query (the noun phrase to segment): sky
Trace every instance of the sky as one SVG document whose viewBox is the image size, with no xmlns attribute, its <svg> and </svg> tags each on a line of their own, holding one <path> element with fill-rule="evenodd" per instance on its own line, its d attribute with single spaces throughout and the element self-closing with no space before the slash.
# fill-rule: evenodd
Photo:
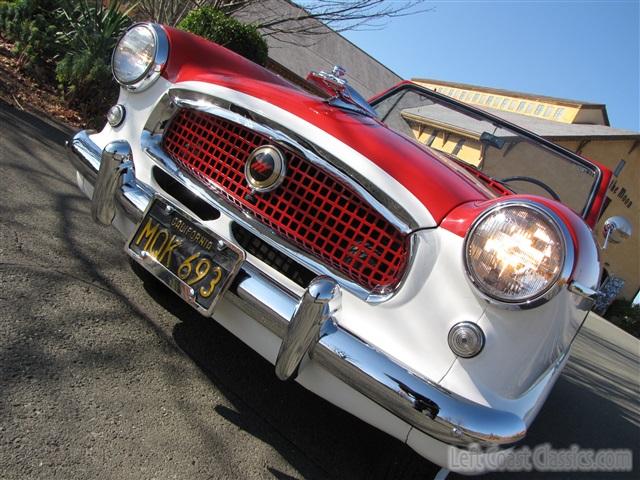
<svg viewBox="0 0 640 480">
<path fill-rule="evenodd" d="M 429 11 L 406 17 L 391 19 L 382 29 L 342 33 L 350 40 L 403 78 L 430 78 L 606 104 L 612 127 L 640 132 L 640 0 L 555 0 L 462 1 L 428 1 L 425 6 Z"/>
</svg>

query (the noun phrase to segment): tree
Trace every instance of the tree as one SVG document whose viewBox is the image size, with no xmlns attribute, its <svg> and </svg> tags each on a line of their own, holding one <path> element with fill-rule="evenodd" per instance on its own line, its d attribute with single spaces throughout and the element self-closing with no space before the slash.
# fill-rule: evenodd
<svg viewBox="0 0 640 480">
<path fill-rule="evenodd" d="M 269 1 L 251 0 L 241 8 L 246 9 L 254 8 L 262 11 L 263 19 L 256 24 L 264 36 L 309 36 L 327 34 L 327 27 L 336 32 L 367 29 L 381 29 L 389 19 L 417 14 L 429 10 L 424 8 L 425 0 L 302 0 L 295 2 L 288 0 L 273 0 Z M 287 9 L 286 5 L 283 11 L 284 4 L 289 4 Z M 273 5 L 270 9 L 269 4 Z"/>
<path fill-rule="evenodd" d="M 139 11 L 142 16 L 161 23 L 175 25 L 181 21 L 189 11 L 197 7 L 210 6 L 240 19 L 249 18 L 261 18 L 253 23 L 264 36 L 309 36 L 325 34 L 328 27 L 337 32 L 362 29 L 381 28 L 389 19 L 421 13 L 427 10 L 424 6 L 426 0 L 300 0 L 296 2 L 289 0 L 139 0 Z"/>
<path fill-rule="evenodd" d="M 230 14 L 244 7 L 253 0 L 138 0 L 137 7 L 138 16 L 160 23 L 175 26 L 182 21 L 191 10 L 205 6 L 210 6 L 226 14 Z"/>
</svg>

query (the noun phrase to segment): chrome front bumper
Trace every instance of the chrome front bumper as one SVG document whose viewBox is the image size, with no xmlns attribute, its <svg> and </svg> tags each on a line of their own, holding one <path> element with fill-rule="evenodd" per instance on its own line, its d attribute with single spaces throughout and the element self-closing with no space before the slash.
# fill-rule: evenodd
<svg viewBox="0 0 640 480">
<path fill-rule="evenodd" d="M 230 301 L 283 340 L 276 364 L 276 373 L 280 379 L 293 378 L 302 358 L 307 355 L 341 381 L 415 428 L 442 442 L 460 447 L 478 444 L 485 446 L 510 445 L 523 438 L 526 432 L 525 422 L 515 414 L 490 408 L 470 401 L 437 385 L 429 380 L 418 376 L 342 328 L 333 321 L 331 309 L 339 302 L 339 288 L 327 277 L 318 277 L 300 298 L 293 294 L 247 263 L 235 283 L 225 295 Z M 117 206 L 132 223 L 138 223 L 155 192 L 152 188 L 136 180 L 130 153 L 125 142 L 115 142 L 106 146 L 103 152 L 89 137 L 91 132 L 81 131 L 68 142 L 70 161 L 87 182 L 95 187 L 92 204 L 92 214 L 95 220 L 107 224 L 111 223 Z"/>
</svg>

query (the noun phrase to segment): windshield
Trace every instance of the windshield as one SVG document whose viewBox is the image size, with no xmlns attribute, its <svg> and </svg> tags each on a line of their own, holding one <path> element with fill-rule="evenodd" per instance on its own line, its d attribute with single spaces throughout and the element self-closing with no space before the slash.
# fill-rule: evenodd
<svg viewBox="0 0 640 480">
<path fill-rule="evenodd" d="M 395 88 L 374 101 L 372 105 L 381 121 L 394 130 L 453 159 L 463 162 L 467 168 L 477 170 L 499 182 L 515 193 L 538 195 L 558 200 L 583 216 L 588 212 L 599 179 L 599 170 L 593 165 L 563 149 L 501 120 L 456 102 L 418 86 L 407 84 Z"/>
</svg>

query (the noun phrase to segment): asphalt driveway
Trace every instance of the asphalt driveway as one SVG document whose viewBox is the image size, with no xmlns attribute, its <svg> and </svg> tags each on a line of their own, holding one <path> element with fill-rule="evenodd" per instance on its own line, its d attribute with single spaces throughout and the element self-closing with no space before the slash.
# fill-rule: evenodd
<svg viewBox="0 0 640 480">
<path fill-rule="evenodd" d="M 132 270 L 124 254 L 121 239 L 113 229 L 99 227 L 90 220 L 90 204 L 75 186 L 75 176 L 62 145 L 70 132 L 46 119 L 0 105 L 0 478 L 113 479 L 306 478 L 433 478 L 439 470 L 399 443 L 293 384 L 277 381 L 272 366 L 214 322 L 200 317 L 162 288 Z M 584 448 L 633 448 L 635 472 L 624 475 L 594 474 L 591 478 L 640 478 L 639 342 L 594 316 L 575 342 L 570 363 L 530 432 L 526 443 L 532 446 L 549 442 L 558 449 L 577 444 Z M 549 475 L 534 472 L 527 474 L 495 474 L 484 478 L 545 478 Z"/>
</svg>

